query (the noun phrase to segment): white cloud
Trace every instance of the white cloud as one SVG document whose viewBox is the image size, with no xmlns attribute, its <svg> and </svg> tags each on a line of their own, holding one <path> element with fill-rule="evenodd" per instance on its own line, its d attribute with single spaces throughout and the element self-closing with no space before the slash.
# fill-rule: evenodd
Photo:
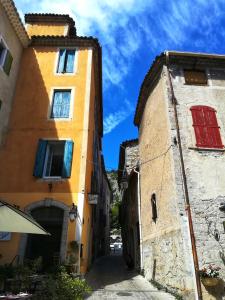
<svg viewBox="0 0 225 300">
<path fill-rule="evenodd" d="M 126 101 L 125 99 L 123 108 L 118 111 L 114 113 L 110 113 L 107 117 L 105 117 L 103 122 L 104 128 L 104 134 L 110 133 L 111 131 L 127 118 L 132 112 L 133 114 L 134 109 L 131 103 L 127 100 Z"/>
</svg>

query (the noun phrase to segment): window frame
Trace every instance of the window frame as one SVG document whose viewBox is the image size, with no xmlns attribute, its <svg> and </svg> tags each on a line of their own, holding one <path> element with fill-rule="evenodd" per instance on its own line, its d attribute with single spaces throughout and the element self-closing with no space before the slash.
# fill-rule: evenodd
<svg viewBox="0 0 225 300">
<path fill-rule="evenodd" d="M 2 35 L 0 35 L 0 44 L 2 41 L 4 45 L 6 50 L 4 54 L 2 59 L 0 59 L 0 66 L 1 70 L 5 71 L 4 70 L 3 68 L 4 66 L 7 54 L 7 51 L 9 51 L 9 49 L 6 42 L 5 41 Z"/>
<path fill-rule="evenodd" d="M 209 86 L 209 78 L 210 80 L 209 76 L 208 71 L 207 69 L 199 70 L 201 69 L 188 69 L 184 68 L 182 69 L 183 77 L 183 81 L 184 85 L 189 86 Z M 206 77 L 206 83 L 187 83 L 185 77 L 185 73 L 186 71 L 193 72 L 204 72 Z"/>
<path fill-rule="evenodd" d="M 47 170 L 47 166 L 49 153 L 49 144 L 54 143 L 60 142 L 63 143 L 64 141 L 64 152 L 65 150 L 65 144 L 66 140 L 53 140 L 45 139 L 48 141 L 46 151 L 44 160 L 43 171 L 42 178 L 45 179 L 59 179 L 63 178 L 61 174 L 61 176 L 47 176 L 45 175 Z M 64 157 L 64 153 L 63 151 L 63 155 Z"/>
<path fill-rule="evenodd" d="M 191 143 L 195 146 L 189 147 L 189 149 L 208 150 L 214 150 L 223 151 L 225 150 L 221 133 L 220 121 L 218 117 L 217 110 L 209 104 L 197 104 L 199 105 L 194 105 L 189 107 L 190 119 L 190 125 L 192 129 L 192 135 L 193 143 Z M 196 132 L 195 127 L 199 126 L 195 123 L 194 125 L 193 113 L 191 112 L 197 108 L 203 108 L 213 111 L 215 115 L 215 118 L 217 126 L 215 126 L 215 124 L 210 126 L 209 124 L 202 127 L 209 128 L 217 128 L 217 134 L 219 135 L 220 141 L 221 142 L 219 146 L 217 146 L 214 144 L 213 146 L 209 144 L 205 145 L 200 145 L 199 142 L 199 135 L 198 138 Z"/>
<path fill-rule="evenodd" d="M 34 166 L 33 176 L 38 180 L 41 181 L 64 181 L 70 179 L 72 176 L 72 167 L 74 158 L 75 144 L 74 140 L 67 137 L 62 137 L 58 139 L 54 138 L 42 138 L 38 139 L 37 150 L 35 155 Z M 40 161 L 39 152 L 40 148 L 39 150 L 40 142 L 42 141 L 48 143 L 60 142 L 64 142 L 65 146 L 66 147 L 66 143 L 69 142 L 72 144 L 72 152 L 71 154 L 69 176 L 62 176 L 65 175 L 65 169 L 61 176 L 44 176 L 44 174 L 46 171 L 46 161 L 47 163 L 46 154 L 48 144 L 46 147 L 45 154 L 45 155 L 43 159 L 42 168 L 41 172 L 37 174 L 37 157 L 39 162 Z M 64 148 L 64 162 L 65 160 L 65 150 L 66 148 Z"/>
<path fill-rule="evenodd" d="M 50 121 L 55 121 L 53 122 L 60 121 L 71 121 L 73 118 L 74 104 L 75 92 L 75 88 L 70 86 L 66 87 L 65 86 L 63 87 L 52 87 L 50 94 L 50 104 L 49 106 L 47 119 Z M 70 100 L 70 106 L 69 117 L 67 118 L 64 117 L 60 118 L 55 118 L 51 117 L 54 101 L 54 97 L 55 91 L 69 91 L 69 90 L 71 91 Z"/>
<path fill-rule="evenodd" d="M 78 64 L 78 53 L 79 51 L 77 47 L 60 47 L 57 49 L 55 61 L 54 74 L 56 76 L 73 76 L 77 74 Z M 59 61 L 60 55 L 60 50 L 64 50 L 62 49 L 71 50 L 75 50 L 74 61 L 73 72 L 69 73 L 65 72 L 59 73 L 61 72 L 57 72 L 58 68 Z"/>
</svg>

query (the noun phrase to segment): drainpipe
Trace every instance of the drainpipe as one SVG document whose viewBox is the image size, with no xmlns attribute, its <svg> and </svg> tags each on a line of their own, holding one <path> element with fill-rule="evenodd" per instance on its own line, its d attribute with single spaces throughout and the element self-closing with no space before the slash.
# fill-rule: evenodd
<svg viewBox="0 0 225 300">
<path fill-rule="evenodd" d="M 185 197 L 185 204 L 186 208 L 185 208 L 188 216 L 188 220 L 190 233 L 192 249 L 195 273 L 196 284 L 197 288 L 198 300 L 202 300 L 202 296 L 201 283 L 199 273 L 199 268 L 197 252 L 195 238 L 192 219 L 190 204 L 189 198 L 189 194 L 187 184 L 187 179 L 186 175 L 185 170 L 181 140 L 179 124 L 177 109 L 176 105 L 177 105 L 176 97 L 175 96 L 169 69 L 169 55 L 168 51 L 165 52 L 166 58 L 166 62 L 167 72 L 168 76 L 172 102 L 174 110 L 174 112 L 176 127 L 178 142 L 179 151 L 180 157 L 182 174 L 184 187 Z"/>
<path fill-rule="evenodd" d="M 143 269 L 143 252 L 142 235 L 142 231 L 141 214 L 141 198 L 140 181 L 140 172 L 134 169 L 133 169 L 136 174 L 137 172 L 138 178 L 138 212 L 139 228 L 140 244 L 140 273 L 142 273 Z"/>
</svg>

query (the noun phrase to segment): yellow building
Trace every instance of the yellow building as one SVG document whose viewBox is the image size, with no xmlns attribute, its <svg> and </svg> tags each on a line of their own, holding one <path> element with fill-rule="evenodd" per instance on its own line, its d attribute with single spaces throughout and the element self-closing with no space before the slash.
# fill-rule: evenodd
<svg viewBox="0 0 225 300">
<path fill-rule="evenodd" d="M 98 166 L 101 147 L 102 123 L 101 50 L 97 40 L 91 37 L 80 37 L 76 35 L 75 22 L 67 15 L 41 14 L 26 14 L 25 19 L 28 34 L 31 40 L 30 44 L 23 52 L 9 124 L 9 128 L 4 145 L 0 150 L 0 198 L 30 213 L 46 230 L 50 232 L 51 236 L 30 235 L 15 233 L 9 235 L 8 240 L 0 241 L 0 252 L 2 256 L 0 263 L 10 262 L 14 259 L 34 258 L 42 255 L 44 266 L 51 266 L 56 261 L 76 263 L 81 272 L 85 273 L 91 260 L 92 244 L 92 209 L 89 203 L 90 195 L 93 191 L 94 182 L 98 180 L 95 175 L 95 170 Z M 79 258 L 73 256 L 74 245 L 79 245 L 80 251 Z M 77 209 L 77 216 L 72 214 Z"/>
</svg>

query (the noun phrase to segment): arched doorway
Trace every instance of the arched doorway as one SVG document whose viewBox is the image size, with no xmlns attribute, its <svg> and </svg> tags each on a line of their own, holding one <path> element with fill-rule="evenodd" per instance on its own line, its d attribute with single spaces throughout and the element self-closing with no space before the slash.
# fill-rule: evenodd
<svg viewBox="0 0 225 300">
<path fill-rule="evenodd" d="M 63 221 L 63 217 L 64 211 L 57 207 L 52 206 L 50 207 L 40 207 L 33 210 L 31 212 L 32 217 L 52 235 L 29 235 L 28 237 L 25 257 L 30 259 L 34 259 L 42 256 L 43 267 L 46 268 L 52 266 L 56 261 L 60 259 L 60 250 L 62 230 Z"/>
</svg>

